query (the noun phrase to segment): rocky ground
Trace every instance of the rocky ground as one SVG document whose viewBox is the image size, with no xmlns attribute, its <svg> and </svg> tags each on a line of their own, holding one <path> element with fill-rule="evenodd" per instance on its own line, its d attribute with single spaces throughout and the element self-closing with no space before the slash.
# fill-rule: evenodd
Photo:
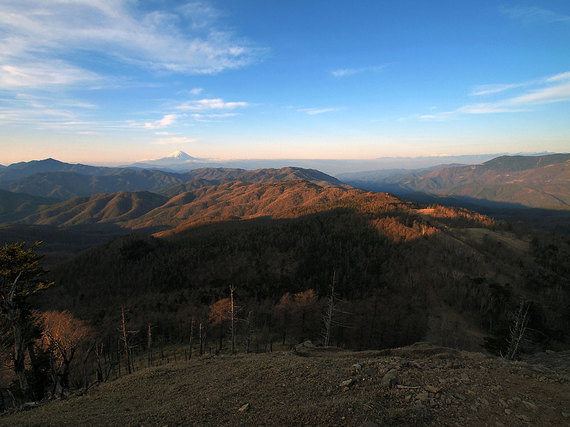
<svg viewBox="0 0 570 427">
<path fill-rule="evenodd" d="M 568 373 L 568 353 L 545 353 L 525 362 L 511 362 L 477 353 L 471 353 L 419 343 L 408 347 L 380 351 L 348 352 L 333 348 L 320 348 L 307 344 L 297 346 L 296 351 L 232 356 L 205 357 L 144 370 L 92 389 L 86 394 L 31 410 L 3 416 L 0 420 L 1 425 L 75 425 L 79 424 L 114 425 L 130 424 L 267 425 L 299 424 L 322 425 L 497 425 L 570 425 L 570 377 Z"/>
</svg>

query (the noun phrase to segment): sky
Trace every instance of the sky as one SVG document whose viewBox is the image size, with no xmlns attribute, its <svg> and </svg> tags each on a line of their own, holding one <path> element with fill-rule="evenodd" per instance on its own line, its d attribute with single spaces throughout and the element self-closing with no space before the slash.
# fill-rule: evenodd
<svg viewBox="0 0 570 427">
<path fill-rule="evenodd" d="M 51 157 L 64 161 L 97 164 L 119 164 L 159 158 L 179 150 L 198 158 L 219 159 L 284 158 L 357 159 L 497 153 L 568 152 L 570 145 L 570 1 L 556 1 L 449 1 L 397 0 L 322 1 L 214 0 L 210 1 L 138 0 L 1 0 L 0 5 L 0 165 Z"/>
</svg>

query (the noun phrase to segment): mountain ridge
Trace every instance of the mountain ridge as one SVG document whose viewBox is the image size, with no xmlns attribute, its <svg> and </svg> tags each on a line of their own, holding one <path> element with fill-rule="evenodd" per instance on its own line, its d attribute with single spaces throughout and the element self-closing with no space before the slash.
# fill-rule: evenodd
<svg viewBox="0 0 570 427">
<path fill-rule="evenodd" d="M 272 182 L 295 179 L 305 179 L 324 185 L 335 185 L 339 186 L 343 184 L 335 178 L 319 171 L 293 167 L 277 169 L 266 169 L 250 170 L 230 168 L 205 168 L 192 170 L 185 173 L 169 172 L 147 169 L 104 168 L 89 167 L 85 170 L 83 165 L 72 165 L 54 161 L 41 164 L 50 169 L 62 169 L 35 173 L 29 170 L 19 172 L 25 176 L 7 181 L 0 180 L 0 188 L 14 192 L 24 193 L 36 196 L 47 196 L 55 198 L 64 199 L 101 193 L 110 193 L 120 191 L 152 191 L 159 192 L 170 187 L 167 194 L 173 194 L 177 191 L 186 191 L 188 187 L 172 187 L 198 179 L 204 179 L 203 183 L 207 184 L 206 180 L 213 180 L 219 183 L 237 179 L 252 182 Z M 78 170 L 88 172 L 82 174 Z M 196 187 L 196 181 L 191 187 Z M 14 176 L 8 173 L 7 177 Z"/>
<path fill-rule="evenodd" d="M 444 167 L 433 170 L 423 170 L 384 177 L 359 180 L 354 177 L 346 182 L 359 188 L 389 191 L 404 197 L 406 193 L 421 192 L 442 196 L 465 196 L 474 200 L 513 203 L 536 208 L 570 208 L 570 154 L 561 153 L 543 156 L 502 156 L 479 165 Z"/>
</svg>

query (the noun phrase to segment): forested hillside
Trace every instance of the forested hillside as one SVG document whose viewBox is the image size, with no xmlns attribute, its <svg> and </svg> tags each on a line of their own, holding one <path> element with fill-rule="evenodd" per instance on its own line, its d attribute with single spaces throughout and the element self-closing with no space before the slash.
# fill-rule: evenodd
<svg viewBox="0 0 570 427">
<path fill-rule="evenodd" d="M 101 336 L 114 337 L 123 306 L 127 311 L 130 326 L 140 333 L 131 339 L 144 341 L 144 331 L 149 323 L 165 342 L 183 343 L 188 341 L 192 319 L 203 326 L 208 348 L 220 348 L 227 336 L 227 307 L 230 285 L 234 285 L 239 321 L 239 341 L 242 348 L 268 349 L 274 344 L 291 345 L 308 338 L 318 342 L 322 339 L 324 313 L 334 279 L 339 315 L 330 341 L 336 345 L 357 349 L 392 347 L 426 339 L 444 345 L 479 350 L 489 336 L 488 345 L 496 351 L 504 345 L 511 317 L 523 300 L 530 311 L 530 325 L 535 333 L 524 346 L 528 349 L 567 347 L 570 263 L 568 242 L 539 236 L 520 235 L 486 217 L 457 208 L 421 207 L 382 194 L 363 193 L 331 204 L 330 209 L 289 218 L 224 221 L 190 228 L 161 238 L 139 235 L 120 238 L 58 266 L 50 273 L 57 284 L 39 302 L 43 308 L 70 309 L 76 316 L 96 325 Z"/>
<path fill-rule="evenodd" d="M 200 170 L 193 181 L 165 187 L 158 193 L 144 191 L 98 194 L 54 203 L 48 199 L 7 192 L 3 200 L 18 209 L 4 212 L 20 222 L 2 225 L 0 232 L 6 242 L 45 240 L 46 262 L 51 266 L 45 282 L 54 284 L 29 300 L 31 306 L 25 310 L 30 335 L 59 324 L 61 336 L 83 331 L 73 344 L 81 356 L 59 367 L 63 390 L 70 387 L 69 380 L 87 384 L 87 367 L 100 381 L 124 365 L 129 373 L 135 361 L 147 357 L 151 365 L 153 350 L 179 346 L 200 353 L 247 352 L 289 348 L 305 340 L 356 350 L 396 347 L 423 340 L 446 346 L 472 350 L 484 349 L 499 354 L 512 349 L 512 329 L 517 319 L 525 326 L 515 353 L 569 348 L 570 250 L 568 239 L 504 223 L 465 209 L 407 202 L 389 194 L 368 192 L 343 185 L 316 171 L 286 168 L 248 172 L 232 170 Z M 49 359 L 36 360 L 34 376 L 39 394 L 44 393 Z M 43 337 L 34 351 L 45 357 L 51 353 Z M 20 247 L 5 246 L 3 252 L 20 251 Z M 70 258 L 70 252 L 91 248 Z M 0 380 L 8 388 L 10 376 Z M 233 178 L 235 173 L 249 181 Z"/>
</svg>

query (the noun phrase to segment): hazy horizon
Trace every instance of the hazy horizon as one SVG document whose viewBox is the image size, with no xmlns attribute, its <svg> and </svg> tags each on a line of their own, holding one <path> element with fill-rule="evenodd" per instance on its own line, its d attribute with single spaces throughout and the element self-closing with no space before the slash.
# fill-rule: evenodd
<svg viewBox="0 0 570 427">
<path fill-rule="evenodd" d="M 561 153 L 544 152 L 538 153 L 490 153 L 484 154 L 451 156 L 447 155 L 404 157 L 382 157 L 371 159 L 323 159 L 315 158 L 295 159 L 281 158 L 266 159 L 260 158 L 226 159 L 197 158 L 179 150 L 159 159 L 145 159 L 138 162 L 125 163 L 117 162 L 100 163 L 96 162 L 76 162 L 80 164 L 102 167 L 131 167 L 179 172 L 186 172 L 190 170 L 204 168 L 234 168 L 250 170 L 261 169 L 277 169 L 287 167 L 297 167 L 305 169 L 315 169 L 334 176 L 340 176 L 345 174 L 362 173 L 380 171 L 416 170 L 449 165 L 470 165 L 481 164 L 492 159 L 503 156 L 541 156 Z M 52 159 L 60 162 L 60 159 L 50 157 L 43 159 L 35 159 L 31 161 L 39 162 Z M 184 157 L 189 156 L 189 159 L 177 158 L 180 154 Z M 27 162 L 18 162 L 12 164 L 29 163 Z"/>
<path fill-rule="evenodd" d="M 51 157 L 70 163 L 125 164 L 161 157 L 180 149 L 195 157 L 223 159 L 330 159 L 370 160 L 386 157 L 426 157 L 567 151 L 570 134 L 570 30 L 570 4 L 562 1 L 541 1 L 540 5 L 487 1 L 471 3 L 402 1 L 398 3 L 325 1 L 306 2 L 212 1 L 194 2 L 171 0 L 157 2 L 58 0 L 10 0 L 0 3 L 0 165 Z"/>
</svg>

